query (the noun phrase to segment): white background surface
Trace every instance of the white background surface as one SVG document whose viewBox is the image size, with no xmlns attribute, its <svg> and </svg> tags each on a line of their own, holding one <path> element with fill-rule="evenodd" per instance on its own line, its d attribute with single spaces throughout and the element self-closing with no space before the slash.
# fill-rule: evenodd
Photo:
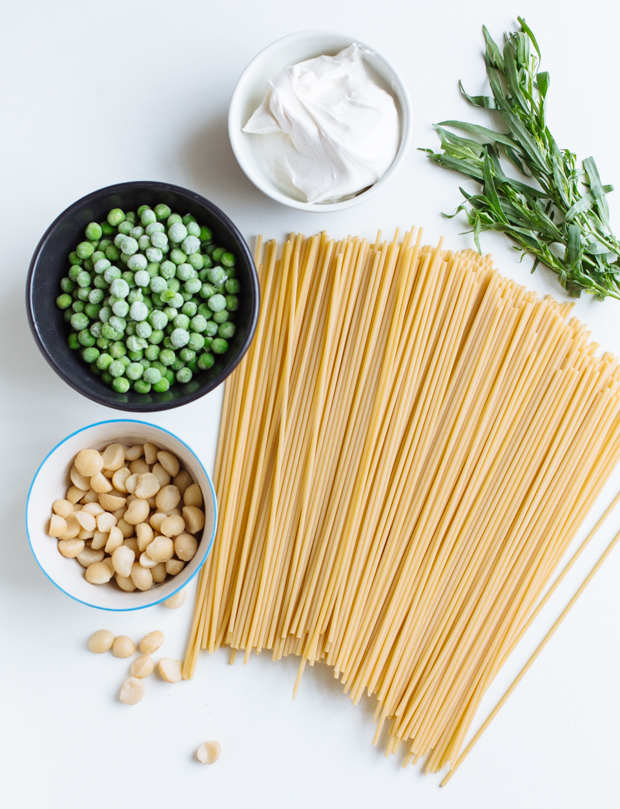
<svg viewBox="0 0 620 809">
<path fill-rule="evenodd" d="M 87 636 L 102 626 L 137 639 L 154 628 L 166 632 L 165 655 L 182 657 L 191 615 L 191 604 L 176 612 L 159 607 L 135 614 L 107 616 L 71 601 L 44 578 L 27 549 L 23 513 L 29 483 L 41 459 L 63 436 L 87 424 L 118 415 L 79 396 L 58 379 L 39 354 L 27 328 L 22 292 L 30 256 L 46 226 L 71 202 L 98 187 L 134 179 L 164 180 L 188 187 L 212 199 L 232 217 L 251 244 L 258 233 L 280 238 L 287 232 L 328 230 L 335 238 L 421 224 L 429 242 L 444 234 L 451 249 L 472 245 L 462 219 L 444 221 L 439 214 L 458 205 L 460 177 L 431 166 L 415 146 L 438 146 L 430 124 L 446 118 L 476 118 L 456 91 L 459 77 L 473 95 L 484 89 L 481 25 L 485 22 L 497 40 L 522 13 L 538 37 L 551 78 L 548 120 L 560 145 L 596 158 L 603 181 L 620 183 L 618 77 L 620 73 L 619 14 L 615 2 L 445 1 L 441 3 L 353 0 L 235 2 L 22 0 L 4 5 L 0 33 L 2 96 L 0 229 L 2 234 L 0 333 L 3 459 L 0 603 L 0 804 L 8 809 L 136 807 L 333 807 L 394 805 L 454 809 L 609 809 L 620 806 L 618 778 L 620 683 L 620 550 L 612 557 L 449 787 L 440 791 L 437 776 L 428 777 L 371 747 L 373 704 L 353 707 L 325 667 L 307 670 L 296 702 L 290 699 L 297 666 L 293 658 L 275 665 L 265 656 L 229 668 L 226 653 L 201 657 L 195 681 L 172 686 L 150 677 L 144 701 L 131 709 L 116 700 L 129 663 L 86 651 Z M 236 79 L 255 53 L 279 36 L 310 27 L 329 28 L 368 40 L 392 59 L 409 85 L 416 118 L 412 150 L 398 177 L 369 203 L 334 215 L 300 213 L 267 200 L 247 181 L 234 160 L 226 134 L 226 110 Z M 221 389 L 191 405 L 150 419 L 180 435 L 212 468 L 222 393 Z M 555 599 L 489 692 L 477 721 L 493 706 L 620 524 L 616 513 L 591 552 Z M 575 309 L 604 347 L 620 354 L 620 303 L 580 301 Z M 502 271 L 543 293 L 562 293 L 542 269 L 534 277 L 502 238 L 484 237 L 483 248 L 493 252 Z M 199 743 L 210 738 L 222 741 L 222 759 L 209 769 L 191 758 Z M 590 526 L 620 485 L 617 473 L 586 523 Z M 612 221 L 620 231 L 620 207 L 611 195 Z"/>
</svg>

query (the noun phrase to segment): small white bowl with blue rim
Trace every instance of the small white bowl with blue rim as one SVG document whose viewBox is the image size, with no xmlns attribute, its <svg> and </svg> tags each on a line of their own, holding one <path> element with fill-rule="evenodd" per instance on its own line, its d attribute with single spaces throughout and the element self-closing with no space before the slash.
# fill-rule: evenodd
<svg viewBox="0 0 620 809">
<path fill-rule="evenodd" d="M 211 549 L 217 526 L 217 503 L 212 481 L 199 459 L 189 446 L 171 432 L 149 423 L 135 420 L 110 420 L 84 427 L 61 441 L 45 458 L 36 472 L 29 491 L 26 507 L 26 528 L 31 549 L 38 564 L 50 581 L 66 594 L 87 606 L 110 611 L 128 611 L 147 608 L 168 599 L 188 584 L 205 562 Z M 95 585 L 86 581 L 83 568 L 77 560 L 63 557 L 57 549 L 57 540 L 47 534 L 53 501 L 64 497 L 70 484 L 69 472 L 76 454 L 83 448 L 104 449 L 108 444 L 117 442 L 130 446 L 141 443 L 150 442 L 175 454 L 196 483 L 200 485 L 204 501 L 205 524 L 195 557 L 188 562 L 180 573 L 146 591 L 125 592 L 118 587 L 113 579 L 107 584 Z"/>
</svg>

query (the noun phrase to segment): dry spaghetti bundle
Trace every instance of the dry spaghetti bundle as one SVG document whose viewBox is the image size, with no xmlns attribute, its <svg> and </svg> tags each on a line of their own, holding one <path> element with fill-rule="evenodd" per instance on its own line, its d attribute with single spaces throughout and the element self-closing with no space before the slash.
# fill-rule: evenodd
<svg viewBox="0 0 620 809">
<path fill-rule="evenodd" d="M 457 758 L 481 698 L 526 629 L 573 537 L 620 457 L 620 372 L 615 357 L 599 353 L 583 325 L 569 317 L 570 307 L 538 296 L 497 273 L 487 256 L 420 246 L 421 234 L 411 231 L 390 241 L 331 240 L 324 234 L 308 238 L 293 234 L 280 251 L 273 241 L 258 249 L 263 301 L 257 334 L 247 356 L 227 382 L 215 473 L 220 509 L 219 533 L 200 581 L 184 676 L 192 677 L 200 647 L 212 651 L 223 645 L 245 652 L 270 650 L 275 660 L 293 653 L 301 658 L 296 690 L 305 665 L 321 661 L 331 666 L 355 703 L 366 693 L 377 698 L 375 743 L 384 731 L 389 753 L 405 744 L 405 763 L 427 755 L 426 771 L 436 771 Z"/>
</svg>

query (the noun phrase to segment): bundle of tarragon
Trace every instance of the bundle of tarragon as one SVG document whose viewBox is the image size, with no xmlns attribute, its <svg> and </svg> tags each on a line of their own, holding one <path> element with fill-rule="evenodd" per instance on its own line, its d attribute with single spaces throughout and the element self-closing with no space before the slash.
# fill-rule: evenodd
<svg viewBox="0 0 620 809">
<path fill-rule="evenodd" d="M 435 127 L 441 138 L 442 153 L 425 149 L 429 157 L 440 166 L 457 171 L 483 184 L 480 194 L 471 194 L 461 188 L 465 201 L 453 215 L 465 210 L 472 226 L 476 245 L 480 252 L 480 233 L 487 230 L 502 231 L 515 242 L 515 250 L 534 255 L 533 272 L 540 262 L 556 273 L 560 283 L 571 297 L 579 297 L 584 290 L 600 299 L 610 296 L 620 300 L 620 244 L 611 231 L 606 194 L 613 190 L 613 186 L 601 184 L 594 158 L 583 159 L 582 170 L 578 170 L 576 155 L 566 149 L 559 149 L 545 122 L 545 106 L 550 82 L 548 72 L 538 72 L 541 54 L 534 34 L 519 16 L 520 31 L 506 34 L 503 53 L 484 27 L 486 44 L 485 63 L 492 96 L 469 96 L 460 84 L 462 94 L 470 104 L 497 112 L 502 131 L 454 120 L 445 121 Z M 523 182 L 507 175 L 501 164 L 507 159 L 523 178 Z M 475 139 L 455 135 L 446 126 L 473 135 Z"/>
</svg>

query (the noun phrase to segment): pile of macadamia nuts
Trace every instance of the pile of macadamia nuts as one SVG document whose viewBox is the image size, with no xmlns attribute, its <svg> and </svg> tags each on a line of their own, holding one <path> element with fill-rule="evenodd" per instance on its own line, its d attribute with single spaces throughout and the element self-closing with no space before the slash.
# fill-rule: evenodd
<svg viewBox="0 0 620 809">
<path fill-rule="evenodd" d="M 71 485 L 64 498 L 53 503 L 48 535 L 58 539 L 58 550 L 64 557 L 76 559 L 85 569 L 85 579 L 92 584 L 106 584 L 113 578 L 121 589 L 128 592 L 137 590 L 145 591 L 179 573 L 195 555 L 205 522 L 201 489 L 174 454 L 148 442 L 129 447 L 113 442 L 101 452 L 94 449 L 82 449 L 76 456 L 70 472 Z"/>
</svg>

